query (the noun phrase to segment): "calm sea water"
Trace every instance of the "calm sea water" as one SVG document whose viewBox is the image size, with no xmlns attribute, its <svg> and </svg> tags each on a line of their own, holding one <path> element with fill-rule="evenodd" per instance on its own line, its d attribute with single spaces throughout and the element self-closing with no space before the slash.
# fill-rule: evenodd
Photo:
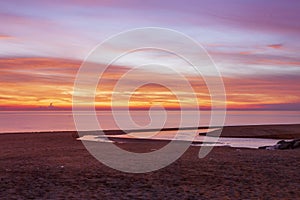
<svg viewBox="0 0 300 200">
<path fill-rule="evenodd" d="M 72 113 L 71 111 L 0 111 L 0 133 L 9 132 L 56 131 L 61 131 L 76 130 Z M 227 111 L 225 125 L 241 125 L 264 124 L 289 124 L 300 123 L 300 111 Z M 160 112 L 153 111 L 151 118 L 148 112 L 144 111 L 131 111 L 131 118 L 136 124 L 136 128 L 126 122 L 127 119 L 126 112 L 120 111 L 117 115 L 122 116 L 120 124 L 123 124 L 122 128 L 128 129 L 141 128 L 147 128 L 147 125 L 153 120 L 158 119 L 158 121 L 164 121 L 164 117 L 162 117 Z M 119 129 L 119 127 L 113 118 L 110 112 L 106 111 L 98 111 L 97 114 L 98 120 L 101 125 L 101 129 Z M 166 120 L 164 126 L 165 128 L 170 127 L 178 127 L 180 120 L 180 111 L 168 111 Z M 201 121 L 200 126 L 206 126 L 209 124 L 210 116 L 210 111 L 201 111 Z M 184 117 L 192 120 L 194 116 L 195 112 L 189 111 Z M 88 115 L 88 114 L 82 111 L 82 115 Z M 156 128 L 155 125 L 150 128 Z M 94 131 L 94 128 L 89 129 Z M 158 126 L 157 128 L 162 128 Z"/>
</svg>

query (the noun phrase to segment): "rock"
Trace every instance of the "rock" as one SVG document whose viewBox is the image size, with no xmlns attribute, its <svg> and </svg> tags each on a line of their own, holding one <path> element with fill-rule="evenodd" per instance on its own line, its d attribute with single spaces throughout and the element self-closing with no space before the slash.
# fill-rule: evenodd
<svg viewBox="0 0 300 200">
<path fill-rule="evenodd" d="M 275 145 L 273 146 L 268 146 L 264 149 L 269 150 L 276 150 L 277 148 L 277 146 Z"/>
<path fill-rule="evenodd" d="M 287 149 L 291 149 L 293 145 L 293 141 L 288 141 L 282 140 L 277 143 L 278 147 L 278 149 L 282 149 L 280 150 Z"/>
<path fill-rule="evenodd" d="M 291 140 L 285 141 L 287 140 L 282 140 L 278 142 L 276 142 L 278 143 L 272 146 L 265 146 L 259 147 L 259 149 L 274 150 L 278 149 L 280 150 L 291 149 L 300 148 L 300 139 L 293 139 L 295 140 Z"/>
<path fill-rule="evenodd" d="M 292 149 L 299 148 L 300 148 L 300 139 L 297 139 L 296 141 L 295 139 L 292 147 Z"/>
<path fill-rule="evenodd" d="M 262 147 L 258 147 L 258 149 L 265 149 L 270 146 L 260 146 Z"/>
</svg>

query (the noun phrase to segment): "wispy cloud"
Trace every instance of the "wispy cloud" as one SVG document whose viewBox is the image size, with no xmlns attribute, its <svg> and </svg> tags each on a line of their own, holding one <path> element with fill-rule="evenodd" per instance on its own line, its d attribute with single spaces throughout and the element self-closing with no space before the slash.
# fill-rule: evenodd
<svg viewBox="0 0 300 200">
<path fill-rule="evenodd" d="M 279 49 L 283 48 L 283 44 L 271 44 L 267 46 L 274 49 Z"/>
<path fill-rule="evenodd" d="M 1 34 L 0 35 L 0 40 L 13 39 L 13 37 L 9 35 Z"/>
</svg>

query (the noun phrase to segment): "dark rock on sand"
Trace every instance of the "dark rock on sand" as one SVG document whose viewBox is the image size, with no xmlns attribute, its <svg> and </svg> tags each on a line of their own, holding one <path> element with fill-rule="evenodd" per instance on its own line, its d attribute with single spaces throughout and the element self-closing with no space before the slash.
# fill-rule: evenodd
<svg viewBox="0 0 300 200">
<path fill-rule="evenodd" d="M 272 146 L 264 146 L 258 148 L 260 149 L 266 149 L 271 150 L 280 149 L 278 150 L 293 149 L 300 148 L 300 139 L 296 139 L 292 140 L 281 140 L 276 144 Z"/>
<path fill-rule="evenodd" d="M 293 145 L 293 142 L 292 141 L 288 141 L 282 140 L 278 142 L 277 145 L 277 149 L 282 149 L 280 150 L 287 149 L 291 149 Z"/>
<path fill-rule="evenodd" d="M 300 139 L 297 139 L 296 141 L 295 139 L 292 147 L 293 149 L 298 148 L 300 148 Z"/>
<path fill-rule="evenodd" d="M 260 149 L 267 149 L 268 147 L 272 147 L 270 146 L 261 146 L 257 148 Z M 274 146 L 275 146 L 275 145 L 274 144 Z"/>
</svg>

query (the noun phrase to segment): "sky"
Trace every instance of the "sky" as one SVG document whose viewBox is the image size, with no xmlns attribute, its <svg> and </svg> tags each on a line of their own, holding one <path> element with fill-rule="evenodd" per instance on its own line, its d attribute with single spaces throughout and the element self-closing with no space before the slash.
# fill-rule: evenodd
<svg viewBox="0 0 300 200">
<path fill-rule="evenodd" d="M 30 0 L 26 1 L 16 0 L 0 1 L 0 110 L 46 108 L 52 103 L 52 107 L 59 108 L 70 108 L 72 104 L 73 87 L 76 74 L 82 63 L 93 48 L 108 38 L 123 31 L 144 27 L 159 27 L 171 29 L 182 33 L 192 38 L 205 48 L 215 63 L 221 74 L 225 86 L 228 109 L 235 109 L 300 110 L 300 55 L 300 25 L 299 0 L 268 0 L 264 1 L 254 0 L 247 0 L 241 1 L 231 0 L 225 2 L 220 0 L 188 1 L 130 1 L 58 0 L 46 1 Z M 143 108 L 155 105 L 161 105 L 171 108 L 177 108 L 179 104 L 171 90 L 160 85 L 151 84 L 138 88 L 134 93 L 128 94 L 128 88 L 146 77 L 154 80 L 165 80 L 184 96 L 183 107 L 194 107 L 195 102 L 190 100 L 190 93 L 176 81 L 173 75 L 153 66 L 135 76 L 130 77 L 131 85 L 124 85 L 118 92 L 114 92 L 114 87 L 120 77 L 134 66 L 155 61 L 178 70 L 187 77 L 194 89 L 197 96 L 197 103 L 205 108 L 210 107 L 211 101 L 209 91 L 202 78 L 193 72 L 193 68 L 189 67 L 179 59 L 160 51 L 133 53 L 114 63 L 102 76 L 102 82 L 98 85 L 95 101 L 95 105 L 100 108 L 109 107 L 112 99 L 112 94 L 131 95 L 129 106 L 136 108 Z M 138 38 L 116 44 L 106 51 L 108 56 L 112 52 L 119 51 L 128 45 L 140 42 Z M 127 106 L 128 102 L 116 99 L 116 106 Z M 166 41 L 166 46 L 172 47 L 178 44 Z"/>
</svg>

